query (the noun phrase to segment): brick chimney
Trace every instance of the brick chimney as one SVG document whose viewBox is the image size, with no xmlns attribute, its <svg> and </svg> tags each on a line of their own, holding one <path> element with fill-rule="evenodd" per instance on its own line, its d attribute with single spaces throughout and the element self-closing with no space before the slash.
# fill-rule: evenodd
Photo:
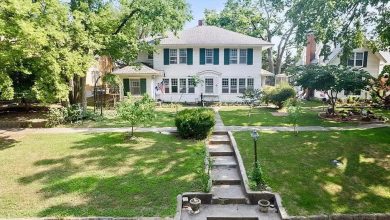
<svg viewBox="0 0 390 220">
<path fill-rule="evenodd" d="M 310 32 L 307 33 L 307 38 L 306 55 L 306 65 L 311 64 L 314 59 L 315 59 L 316 53 L 316 43 L 314 33 L 310 31 Z"/>
<path fill-rule="evenodd" d="M 198 26 L 203 26 L 204 24 L 204 20 L 198 20 Z"/>
</svg>

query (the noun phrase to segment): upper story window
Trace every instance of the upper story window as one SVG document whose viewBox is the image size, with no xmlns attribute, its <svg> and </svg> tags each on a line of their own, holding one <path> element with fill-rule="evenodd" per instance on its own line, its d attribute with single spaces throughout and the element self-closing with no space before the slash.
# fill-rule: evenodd
<svg viewBox="0 0 390 220">
<path fill-rule="evenodd" d="M 242 64 L 247 64 L 247 49 L 240 49 L 240 56 L 239 63 Z"/>
<path fill-rule="evenodd" d="M 350 58 L 349 58 L 348 62 L 348 66 L 357 67 L 363 67 L 364 57 L 364 53 L 362 52 L 355 52 L 355 54 L 354 52 Z"/>
<path fill-rule="evenodd" d="M 177 64 L 177 49 L 169 49 L 169 63 L 172 64 Z"/>
<path fill-rule="evenodd" d="M 237 64 L 238 62 L 238 49 L 230 49 L 230 58 L 229 63 L 232 64 Z"/>
<path fill-rule="evenodd" d="M 186 64 L 187 62 L 187 50 L 185 49 L 179 49 L 179 57 L 180 55 L 179 59 L 179 63 L 182 64 Z"/>
<path fill-rule="evenodd" d="M 208 64 L 213 64 L 213 58 L 214 54 L 213 53 L 213 49 L 205 49 L 205 63 Z"/>
</svg>

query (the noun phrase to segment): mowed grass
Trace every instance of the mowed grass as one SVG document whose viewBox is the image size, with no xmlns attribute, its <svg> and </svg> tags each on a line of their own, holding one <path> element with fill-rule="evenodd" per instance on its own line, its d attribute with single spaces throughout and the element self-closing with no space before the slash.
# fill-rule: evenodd
<svg viewBox="0 0 390 220">
<path fill-rule="evenodd" d="M 385 213 L 390 211 L 390 127 L 377 129 L 336 132 L 301 132 L 296 137 L 292 132 L 262 133 L 258 145 L 260 163 L 267 183 L 273 190 L 281 194 L 283 204 L 290 215 L 306 215 L 326 213 Z M 235 132 L 235 137 L 248 174 L 253 166 L 253 142 L 248 132 Z M 343 164 L 339 167 L 335 167 L 330 161 L 334 159 L 342 160 Z"/>
<path fill-rule="evenodd" d="M 121 216 L 125 217 L 142 216 L 174 216 L 176 209 L 176 196 L 182 192 L 191 191 L 200 191 L 201 189 L 197 171 L 203 162 L 204 143 L 200 141 L 188 141 L 179 139 L 172 135 L 149 133 L 136 133 L 137 141 L 131 141 L 125 140 L 125 134 L 117 133 L 100 134 L 32 134 L 21 137 L 0 137 L 0 218 L 20 217 L 65 216 Z"/>
<path fill-rule="evenodd" d="M 77 123 L 63 125 L 66 127 L 93 127 L 97 128 L 112 127 L 130 127 L 130 124 L 117 116 L 115 110 L 105 110 L 102 118 L 95 121 L 85 121 Z M 143 127 L 175 127 L 175 121 L 174 121 L 176 113 L 176 108 L 156 108 L 155 115 L 156 116 L 153 120 L 148 123 L 140 126 Z M 100 114 L 100 111 L 97 110 L 97 113 Z M 178 109 L 182 110 L 183 108 Z"/>
<path fill-rule="evenodd" d="M 223 121 L 225 125 L 230 126 L 236 125 L 239 126 L 292 126 L 287 116 L 276 116 L 272 115 L 272 112 L 277 112 L 277 109 L 270 108 L 264 107 L 259 107 L 251 109 L 247 106 L 227 106 L 221 108 L 219 112 Z M 321 107 L 303 107 L 303 113 L 298 123 L 299 126 L 348 126 L 355 125 L 358 123 L 348 122 L 337 122 L 324 120 L 319 117 L 318 113 L 324 109 Z"/>
</svg>

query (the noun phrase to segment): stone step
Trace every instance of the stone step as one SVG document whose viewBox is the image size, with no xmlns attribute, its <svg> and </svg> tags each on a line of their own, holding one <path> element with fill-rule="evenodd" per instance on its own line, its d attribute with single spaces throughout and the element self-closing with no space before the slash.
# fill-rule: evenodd
<svg viewBox="0 0 390 220">
<path fill-rule="evenodd" d="M 237 167 L 237 163 L 235 157 L 233 156 L 211 156 L 212 166 L 215 167 L 230 167 L 232 168 Z"/>
<path fill-rule="evenodd" d="M 228 144 L 211 144 L 209 145 L 208 146 L 209 152 L 211 156 L 230 156 L 234 155 L 234 153 L 232 147 Z"/>
<path fill-rule="evenodd" d="M 230 144 L 230 140 L 228 136 L 226 135 L 217 134 L 213 134 L 209 139 L 209 143 L 212 144 Z"/>
<path fill-rule="evenodd" d="M 221 167 L 216 167 L 218 168 L 213 167 L 211 171 L 211 178 L 213 185 L 239 185 L 241 184 L 241 180 L 237 168 Z"/>
<path fill-rule="evenodd" d="M 248 204 L 248 200 L 244 194 L 241 185 L 216 185 L 211 187 L 211 192 L 213 196 L 212 200 L 212 204 Z"/>
</svg>

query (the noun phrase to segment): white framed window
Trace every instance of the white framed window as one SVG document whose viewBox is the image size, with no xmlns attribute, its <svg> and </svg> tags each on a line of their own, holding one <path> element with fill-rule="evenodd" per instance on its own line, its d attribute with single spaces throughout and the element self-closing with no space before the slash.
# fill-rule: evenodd
<svg viewBox="0 0 390 220">
<path fill-rule="evenodd" d="M 174 93 L 178 93 L 178 79 L 171 79 L 171 92 Z"/>
<path fill-rule="evenodd" d="M 223 78 L 222 81 L 222 93 L 229 93 L 229 79 L 227 78 Z"/>
<path fill-rule="evenodd" d="M 244 78 L 240 78 L 239 81 L 239 93 L 244 93 L 246 89 L 246 79 Z"/>
<path fill-rule="evenodd" d="M 230 55 L 229 62 L 231 64 L 237 64 L 238 59 L 237 55 L 238 57 L 238 49 L 230 49 L 230 52 L 229 57 Z"/>
<path fill-rule="evenodd" d="M 190 78 L 188 80 L 188 93 L 195 93 L 195 87 L 194 83 L 195 83 L 194 79 Z"/>
<path fill-rule="evenodd" d="M 180 87 L 179 92 L 182 93 L 186 93 L 187 91 L 187 79 L 185 79 L 181 78 L 180 81 Z"/>
<path fill-rule="evenodd" d="M 213 53 L 213 49 L 205 49 L 205 63 L 208 64 L 213 64 L 213 58 L 214 54 Z"/>
<path fill-rule="evenodd" d="M 187 49 L 179 49 L 179 63 L 182 64 L 186 64 L 187 62 Z"/>
<path fill-rule="evenodd" d="M 240 56 L 239 63 L 242 64 L 247 64 L 247 49 L 240 49 Z"/>
<path fill-rule="evenodd" d="M 170 91 L 169 79 L 163 79 L 164 87 L 164 93 L 169 93 Z"/>
<path fill-rule="evenodd" d="M 140 95 L 140 80 L 138 79 L 131 79 L 129 80 L 130 86 L 130 93 L 133 95 Z"/>
<path fill-rule="evenodd" d="M 250 90 L 254 90 L 254 79 L 252 78 L 247 78 L 247 89 Z"/>
<path fill-rule="evenodd" d="M 236 78 L 232 78 L 231 80 L 230 78 L 230 93 L 237 93 L 237 80 Z"/>
<path fill-rule="evenodd" d="M 214 93 L 214 85 L 213 80 L 214 82 L 213 78 L 206 78 L 205 81 L 205 93 L 211 94 Z"/>
<path fill-rule="evenodd" d="M 348 60 L 348 66 L 357 67 L 363 67 L 364 57 L 364 53 L 362 52 L 356 52 L 351 55 L 351 56 Z"/>
<path fill-rule="evenodd" d="M 172 64 L 177 64 L 177 49 L 169 49 L 169 63 Z"/>
</svg>

